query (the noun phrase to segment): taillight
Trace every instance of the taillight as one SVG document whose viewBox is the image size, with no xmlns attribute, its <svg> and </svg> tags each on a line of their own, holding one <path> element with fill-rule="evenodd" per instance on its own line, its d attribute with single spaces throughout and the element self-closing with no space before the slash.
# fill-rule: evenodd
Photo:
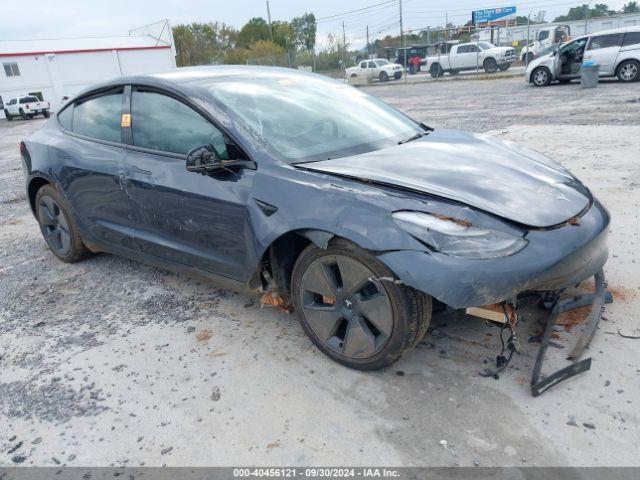
<svg viewBox="0 0 640 480">
<path fill-rule="evenodd" d="M 48 108 L 50 108 L 50 102 L 47 102 Z"/>
<path fill-rule="evenodd" d="M 25 108 L 28 109 L 30 108 L 28 103 L 27 105 L 26 103 Z"/>
</svg>

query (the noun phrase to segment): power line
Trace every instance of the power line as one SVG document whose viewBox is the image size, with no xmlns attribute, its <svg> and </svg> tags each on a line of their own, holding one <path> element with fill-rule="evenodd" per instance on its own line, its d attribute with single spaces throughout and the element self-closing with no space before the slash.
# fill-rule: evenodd
<svg viewBox="0 0 640 480">
<path fill-rule="evenodd" d="M 387 5 L 393 3 L 397 3 L 397 0 L 387 0 L 387 1 L 356 9 L 349 11 L 336 14 L 323 17 L 317 17 L 315 21 L 319 21 L 346 15 L 359 12 L 383 5 Z"/>
</svg>

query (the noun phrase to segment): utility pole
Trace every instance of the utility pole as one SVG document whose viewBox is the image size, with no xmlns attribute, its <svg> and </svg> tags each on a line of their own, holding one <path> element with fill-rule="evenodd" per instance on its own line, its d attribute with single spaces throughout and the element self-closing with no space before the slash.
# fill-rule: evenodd
<svg viewBox="0 0 640 480">
<path fill-rule="evenodd" d="M 367 59 L 370 59 L 370 52 L 369 33 L 369 27 L 367 24 L 366 28 L 366 32 L 367 50 Z"/>
<path fill-rule="evenodd" d="M 401 44 L 402 42 L 403 56 L 404 78 L 405 83 L 407 80 L 407 61 L 406 40 L 404 35 L 403 26 L 403 19 L 402 0 L 399 0 L 399 6 L 400 26 Z"/>
<path fill-rule="evenodd" d="M 448 39 L 448 11 L 445 11 L 445 41 L 449 40 Z"/>
<path fill-rule="evenodd" d="M 270 34 L 271 41 L 273 44 L 274 40 L 273 30 L 271 22 L 270 10 L 269 1 L 267 0 L 266 3 L 268 18 L 268 22 Z"/>
<path fill-rule="evenodd" d="M 346 70 L 346 40 L 345 25 L 343 20 L 342 24 L 343 38 L 343 66 L 342 64 L 343 70 Z"/>
<path fill-rule="evenodd" d="M 592 0 L 586 5 L 585 22 L 585 36 L 588 32 L 589 14 L 590 10 L 590 6 L 593 0 Z"/>
<path fill-rule="evenodd" d="M 532 11 L 528 14 L 527 21 L 527 50 L 525 56 L 525 66 L 528 67 L 529 62 L 532 56 L 531 53 L 530 37 L 530 33 L 531 15 Z"/>
</svg>

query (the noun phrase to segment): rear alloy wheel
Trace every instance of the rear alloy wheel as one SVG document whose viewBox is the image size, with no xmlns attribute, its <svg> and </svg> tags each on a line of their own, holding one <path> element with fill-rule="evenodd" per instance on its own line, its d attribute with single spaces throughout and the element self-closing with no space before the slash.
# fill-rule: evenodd
<svg viewBox="0 0 640 480">
<path fill-rule="evenodd" d="M 19 111 L 20 115 L 23 120 L 28 120 L 29 118 L 30 117 L 26 114 L 22 108 L 20 108 Z"/>
<path fill-rule="evenodd" d="M 485 71 L 487 74 L 491 74 L 497 72 L 498 68 L 498 64 L 494 58 L 487 58 L 484 62 L 483 66 Z"/>
<path fill-rule="evenodd" d="M 617 76 L 620 81 L 625 82 L 632 82 L 640 80 L 640 63 L 634 60 L 626 60 L 621 63 L 618 68 L 617 72 Z"/>
<path fill-rule="evenodd" d="M 534 86 L 539 87 L 548 86 L 551 81 L 551 75 L 549 71 L 546 67 L 540 67 L 535 69 L 532 73 L 532 82 Z"/>
<path fill-rule="evenodd" d="M 383 71 L 379 75 L 379 79 L 381 82 L 385 82 L 389 80 L 389 77 L 387 73 Z"/>
<path fill-rule="evenodd" d="M 84 256 L 87 251 L 80 237 L 76 226 L 71 216 L 64 200 L 54 187 L 45 184 L 38 192 L 36 196 L 36 212 L 41 231 L 48 246 L 57 257 L 68 263 L 76 262 Z"/>
<path fill-rule="evenodd" d="M 305 249 L 295 263 L 292 278 L 292 296 L 294 307 L 305 331 L 315 345 L 330 358 L 348 367 L 365 370 L 379 369 L 390 365 L 420 341 L 426 332 L 431 315 L 431 297 L 389 280 L 395 278 L 392 272 L 372 254 L 346 241 L 336 239 L 325 250 L 312 245 Z"/>
<path fill-rule="evenodd" d="M 9 113 L 7 109 L 4 109 L 4 113 L 6 118 L 8 121 L 12 121 L 13 118 Z"/>
<path fill-rule="evenodd" d="M 45 110 L 43 113 L 44 117 L 46 118 L 50 118 L 50 112 L 49 110 Z"/>
</svg>

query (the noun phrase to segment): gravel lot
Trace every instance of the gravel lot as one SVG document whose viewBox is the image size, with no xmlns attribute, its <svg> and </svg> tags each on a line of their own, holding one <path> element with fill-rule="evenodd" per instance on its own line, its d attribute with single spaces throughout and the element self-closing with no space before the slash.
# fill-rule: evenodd
<svg viewBox="0 0 640 480">
<path fill-rule="evenodd" d="M 585 181 L 612 212 L 611 257 L 605 271 L 616 302 L 608 307 L 591 348 L 592 370 L 533 399 L 528 384 L 536 345 L 525 340 L 540 332 L 539 311 L 527 311 L 518 329 L 525 348 L 499 380 L 480 377 L 477 372 L 493 364 L 499 349 L 498 329 L 452 311 L 434 317 L 430 333 L 418 348 L 387 371 L 367 373 L 348 370 L 323 357 L 306 338 L 295 317 L 261 306 L 251 297 L 217 289 L 201 281 L 108 255 L 98 255 L 76 265 L 63 264 L 48 252 L 26 203 L 18 151 L 18 140 L 43 125 L 41 120 L 0 123 L 0 466 L 21 465 L 291 465 L 437 465 L 441 466 L 576 465 L 640 465 L 640 341 L 618 335 L 639 335 L 640 273 L 638 266 L 640 194 L 640 86 L 605 82 L 596 90 L 582 90 L 575 84 L 534 90 L 519 79 L 371 86 L 366 89 L 429 125 L 482 131 L 531 146 L 558 159 Z M 568 349 L 581 329 L 568 321 L 554 342 Z M 550 368 L 563 364 L 561 349 L 549 348 Z"/>
</svg>

